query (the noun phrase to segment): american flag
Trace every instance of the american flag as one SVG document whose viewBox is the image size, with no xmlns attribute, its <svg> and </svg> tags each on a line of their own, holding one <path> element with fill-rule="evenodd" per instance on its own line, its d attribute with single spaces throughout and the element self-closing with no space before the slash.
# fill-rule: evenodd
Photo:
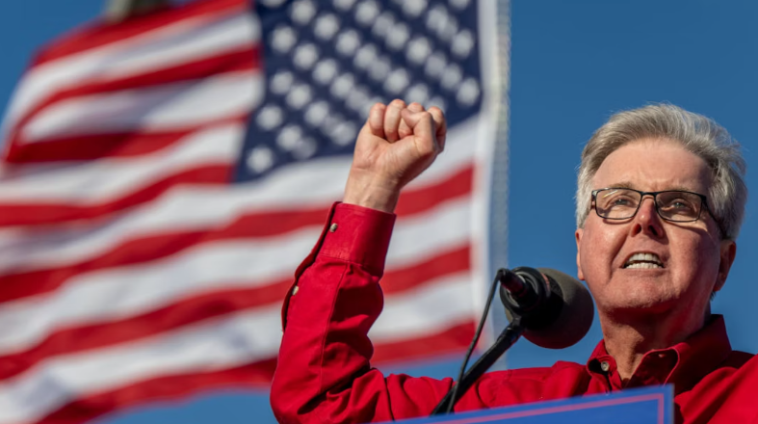
<svg viewBox="0 0 758 424">
<path fill-rule="evenodd" d="M 3 123 L 4 153 L 0 169 L 0 424 L 44 422 L 79 423 L 112 411 L 160 399 L 170 399 L 221 388 L 266 386 L 272 374 L 281 334 L 280 306 L 297 266 L 317 240 L 330 205 L 341 198 L 356 135 L 372 104 L 397 98 L 443 107 L 451 125 L 445 154 L 402 194 L 384 280 L 385 312 L 371 331 L 377 363 L 461 350 L 469 343 L 484 296 L 480 276 L 485 265 L 489 160 L 494 147 L 494 121 L 484 80 L 490 60 L 486 48 L 491 13 L 472 0 L 263 0 L 254 5 L 243 0 L 200 0 L 115 23 L 97 22 L 44 46 L 20 82 Z"/>
</svg>

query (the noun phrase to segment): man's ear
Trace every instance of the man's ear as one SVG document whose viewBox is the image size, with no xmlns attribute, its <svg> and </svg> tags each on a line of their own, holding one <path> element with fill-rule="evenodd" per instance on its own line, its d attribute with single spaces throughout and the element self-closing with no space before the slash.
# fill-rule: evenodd
<svg viewBox="0 0 758 424">
<path fill-rule="evenodd" d="M 720 247 L 720 259 L 718 277 L 712 293 L 717 292 L 722 289 L 725 283 L 732 265 L 736 256 L 736 242 L 732 240 L 722 240 Z"/>
<path fill-rule="evenodd" d="M 578 228 L 575 233 L 577 248 L 576 260 L 577 264 L 577 275 L 579 279 L 583 281 L 585 280 L 581 264 L 581 241 L 583 233 L 583 229 Z"/>
</svg>

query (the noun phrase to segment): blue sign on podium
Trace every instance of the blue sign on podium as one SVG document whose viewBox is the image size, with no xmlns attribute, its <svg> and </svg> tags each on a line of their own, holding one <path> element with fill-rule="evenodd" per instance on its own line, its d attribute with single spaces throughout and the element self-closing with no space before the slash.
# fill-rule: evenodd
<svg viewBox="0 0 758 424">
<path fill-rule="evenodd" d="M 658 386 L 650 388 L 633 389 L 606 394 L 577 397 L 562 400 L 531 403 L 517 406 L 498 408 L 400 421 L 404 424 L 478 424 L 482 423 L 493 424 L 545 424 L 549 423 L 574 424 L 673 424 L 673 386 Z"/>
</svg>

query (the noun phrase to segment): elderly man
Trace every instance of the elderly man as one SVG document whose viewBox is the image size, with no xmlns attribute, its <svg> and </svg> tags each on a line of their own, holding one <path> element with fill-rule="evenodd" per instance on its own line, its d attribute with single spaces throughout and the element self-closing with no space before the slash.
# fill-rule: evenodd
<svg viewBox="0 0 758 424">
<path fill-rule="evenodd" d="M 486 373 L 456 404 L 456 411 L 508 405 L 668 383 L 674 384 L 677 422 L 758 423 L 758 357 L 730 349 L 723 317 L 710 314 L 709 299 L 724 286 L 736 253 L 736 242 L 747 194 L 743 180 L 744 164 L 737 147 L 723 128 L 706 118 L 669 105 L 656 105 L 617 114 L 596 132 L 583 151 L 577 189 L 577 262 L 579 279 L 585 280 L 595 300 L 604 337 L 585 364 L 559 362 L 551 367 Z M 297 281 L 283 307 L 284 335 L 270 401 L 281 423 L 357 423 L 427 416 L 451 386 L 453 381 L 395 375 L 385 376 L 368 364 L 373 349 L 366 334 L 382 308 L 382 296 L 379 284 L 394 218 L 393 211 L 401 188 L 426 169 L 445 146 L 445 120 L 442 111 L 396 100 L 388 105 L 375 105 L 358 138 L 343 202 L 332 209 L 327 226 L 314 250 L 297 271 Z"/>
</svg>

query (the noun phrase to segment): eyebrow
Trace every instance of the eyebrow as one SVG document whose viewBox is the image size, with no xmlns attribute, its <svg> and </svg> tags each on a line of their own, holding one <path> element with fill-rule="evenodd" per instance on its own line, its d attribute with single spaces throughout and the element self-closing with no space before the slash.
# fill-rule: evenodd
<svg viewBox="0 0 758 424">
<path fill-rule="evenodd" d="M 638 190 L 635 185 L 628 181 L 620 182 L 619 183 L 613 184 L 605 188 L 631 189 Z M 681 191 L 685 191 L 690 192 L 697 193 L 697 191 L 690 187 L 689 187 L 679 185 L 671 187 L 659 191 L 675 191 L 673 190 Z"/>
</svg>

